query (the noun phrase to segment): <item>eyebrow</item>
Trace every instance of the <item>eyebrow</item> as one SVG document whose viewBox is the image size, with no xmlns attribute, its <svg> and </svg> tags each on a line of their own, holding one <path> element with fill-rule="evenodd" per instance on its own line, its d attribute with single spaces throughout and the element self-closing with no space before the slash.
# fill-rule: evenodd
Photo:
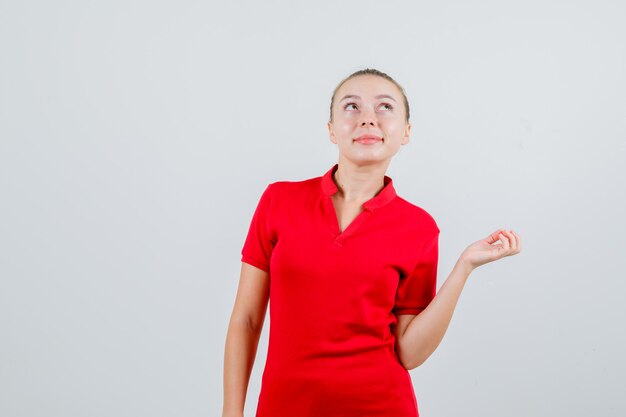
<svg viewBox="0 0 626 417">
<path fill-rule="evenodd" d="M 344 97 L 339 100 L 339 102 L 343 101 L 344 100 L 352 98 L 361 100 L 361 97 L 357 95 L 345 95 Z M 383 98 L 387 98 L 392 100 L 395 102 L 396 100 L 392 97 L 389 95 L 385 94 L 381 94 L 374 97 L 377 99 Z"/>
</svg>

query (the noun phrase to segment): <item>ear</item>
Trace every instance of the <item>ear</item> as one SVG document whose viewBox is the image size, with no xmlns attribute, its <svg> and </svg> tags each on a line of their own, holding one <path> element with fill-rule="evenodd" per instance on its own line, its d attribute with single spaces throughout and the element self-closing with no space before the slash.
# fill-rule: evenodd
<svg viewBox="0 0 626 417">
<path fill-rule="evenodd" d="M 409 143 L 409 137 L 410 133 L 411 125 L 410 123 L 407 123 L 405 130 L 405 132 L 401 142 L 402 145 Z"/>
<path fill-rule="evenodd" d="M 332 122 L 329 121 L 327 125 L 328 127 L 330 139 L 332 143 L 337 144 L 337 142 L 334 133 Z"/>
</svg>

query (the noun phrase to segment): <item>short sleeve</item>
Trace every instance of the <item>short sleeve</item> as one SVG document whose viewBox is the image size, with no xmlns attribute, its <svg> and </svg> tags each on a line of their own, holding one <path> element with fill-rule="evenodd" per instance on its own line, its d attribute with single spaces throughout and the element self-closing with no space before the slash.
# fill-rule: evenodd
<svg viewBox="0 0 626 417">
<path fill-rule="evenodd" d="M 405 314 L 418 314 L 425 309 L 436 295 L 437 279 L 438 255 L 438 247 L 439 229 L 437 228 L 435 234 L 424 242 L 419 259 L 409 275 L 400 278 L 393 311 L 394 315 Z"/>
<path fill-rule="evenodd" d="M 263 270 L 269 273 L 270 260 L 273 248 L 275 243 L 272 238 L 270 228 L 270 213 L 272 188 L 272 184 L 269 184 L 262 194 L 252 217 L 246 237 L 241 252 L 242 256 L 241 261 L 250 264 Z"/>
</svg>

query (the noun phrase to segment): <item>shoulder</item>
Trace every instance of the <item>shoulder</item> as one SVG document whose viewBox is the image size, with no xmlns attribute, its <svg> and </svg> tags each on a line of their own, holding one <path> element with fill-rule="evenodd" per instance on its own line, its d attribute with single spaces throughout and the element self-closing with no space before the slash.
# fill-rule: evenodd
<svg viewBox="0 0 626 417">
<path fill-rule="evenodd" d="M 280 198 L 286 196 L 293 197 L 298 195 L 309 194 L 314 191 L 318 191 L 320 186 L 321 177 L 315 177 L 302 180 L 282 180 L 271 182 L 267 187 L 268 192 L 277 198 Z"/>
<path fill-rule="evenodd" d="M 287 210 L 292 210 L 296 208 L 309 207 L 313 203 L 314 199 L 318 196 L 320 188 L 320 177 L 301 180 L 279 180 L 268 183 L 263 193 L 264 197 L 272 208 L 280 211 Z"/>
<path fill-rule="evenodd" d="M 395 209 L 398 210 L 398 214 L 407 219 L 412 224 L 419 225 L 421 230 L 431 230 L 432 233 L 439 233 L 440 231 L 434 216 L 422 206 L 412 203 L 405 199 L 397 195 L 395 200 Z"/>
</svg>

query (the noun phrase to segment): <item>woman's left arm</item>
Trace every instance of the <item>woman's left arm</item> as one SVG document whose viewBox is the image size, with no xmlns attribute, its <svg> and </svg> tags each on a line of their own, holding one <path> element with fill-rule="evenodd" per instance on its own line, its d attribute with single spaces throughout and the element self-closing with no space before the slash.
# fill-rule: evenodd
<svg viewBox="0 0 626 417">
<path fill-rule="evenodd" d="M 397 349 L 398 355 L 404 367 L 409 370 L 413 369 L 419 366 L 433 353 L 440 343 L 448 327 L 461 292 L 471 272 L 480 265 L 519 253 L 521 249 L 521 239 L 514 231 L 499 229 L 485 238 L 471 244 L 463 252 L 457 261 L 448 277 L 433 299 L 426 308 L 411 320 L 399 336 Z M 499 244 L 494 243 L 500 240 Z"/>
</svg>

